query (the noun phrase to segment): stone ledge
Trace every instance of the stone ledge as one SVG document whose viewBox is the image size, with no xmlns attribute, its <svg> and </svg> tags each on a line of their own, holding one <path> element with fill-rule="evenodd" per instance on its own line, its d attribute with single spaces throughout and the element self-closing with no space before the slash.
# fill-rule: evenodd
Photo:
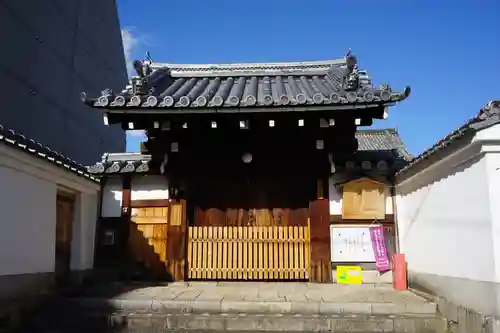
<svg viewBox="0 0 500 333">
<path fill-rule="evenodd" d="M 440 296 L 436 296 L 416 289 L 409 289 L 414 293 L 426 299 L 436 303 L 438 312 L 442 316 L 447 320 L 447 327 L 450 332 L 469 333 L 500 333 L 500 319 L 484 315 L 468 308 L 455 304 Z"/>
<path fill-rule="evenodd" d="M 222 332 L 276 332 L 280 331 L 293 332 L 332 332 L 336 333 L 353 332 L 376 332 L 439 333 L 444 331 L 445 323 L 438 317 L 429 315 L 401 316 L 340 315 L 325 316 L 315 315 L 310 316 L 294 315 L 250 315 L 222 314 L 218 315 L 206 314 L 175 314 L 133 313 L 118 312 L 110 315 L 104 320 L 100 317 L 107 316 L 101 313 L 95 313 L 97 323 L 108 323 L 110 328 L 127 330 L 127 332 L 162 331 L 171 331 Z M 82 328 L 96 328 L 91 326 L 92 316 L 88 316 L 83 319 L 79 316 L 74 323 L 65 316 L 67 328 L 75 326 Z"/>
<path fill-rule="evenodd" d="M 335 302 L 289 302 L 285 301 L 279 302 L 231 301 L 188 301 L 141 299 L 130 300 L 91 298 L 74 298 L 68 300 L 71 304 L 89 309 L 100 310 L 117 310 L 146 311 L 170 313 L 236 313 L 259 314 L 301 314 L 305 315 L 352 314 L 375 315 L 406 314 L 421 314 L 432 315 L 436 314 L 437 308 L 436 304 L 431 302 L 413 303 L 382 303 L 368 302 L 364 303 L 350 302 L 341 303 Z"/>
</svg>

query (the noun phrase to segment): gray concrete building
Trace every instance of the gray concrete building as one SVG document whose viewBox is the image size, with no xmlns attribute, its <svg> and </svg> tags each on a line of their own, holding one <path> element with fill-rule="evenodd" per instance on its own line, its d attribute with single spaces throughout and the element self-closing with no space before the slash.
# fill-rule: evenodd
<svg viewBox="0 0 500 333">
<path fill-rule="evenodd" d="M 89 108 L 80 101 L 79 96 L 80 92 L 85 91 L 91 95 L 98 95 L 104 85 L 118 92 L 126 85 L 127 76 L 117 9 L 116 0 L 0 0 L 0 86 L 3 92 L 0 110 L 0 122 L 4 127 L 11 128 L 58 151 L 80 163 L 89 165 L 100 159 L 105 151 L 125 151 L 125 132 L 117 125 L 108 127 L 104 125 L 102 113 Z"/>
</svg>

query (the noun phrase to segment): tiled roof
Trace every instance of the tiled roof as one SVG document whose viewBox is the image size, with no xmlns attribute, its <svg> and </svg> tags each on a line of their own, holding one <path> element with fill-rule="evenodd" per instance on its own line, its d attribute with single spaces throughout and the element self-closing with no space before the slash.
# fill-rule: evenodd
<svg viewBox="0 0 500 333">
<path fill-rule="evenodd" d="M 152 158 L 150 154 L 134 153 L 107 153 L 102 156 L 102 161 L 92 166 L 87 167 L 88 172 L 92 174 L 102 174 L 125 173 L 144 173 L 150 171 L 149 164 Z"/>
<path fill-rule="evenodd" d="M 499 123 L 500 123 L 500 101 L 490 101 L 484 108 L 480 110 L 478 114 L 466 121 L 463 125 L 459 127 L 427 149 L 415 158 L 408 164 L 405 167 L 398 171 L 397 175 L 402 175 L 419 163 L 432 155 L 445 148 L 457 140 L 469 133 L 477 131 Z"/>
<path fill-rule="evenodd" d="M 358 141 L 359 150 L 364 151 L 378 151 L 385 150 L 404 149 L 404 144 L 399 135 L 395 129 L 371 129 L 369 130 L 360 130 L 356 132 L 356 137 Z M 405 154 L 407 154 L 408 158 L 411 158 L 410 154 L 405 151 Z"/>
<path fill-rule="evenodd" d="M 143 76 L 134 78 L 129 86 L 118 95 L 106 88 L 97 99 L 87 99 L 85 94 L 81 95 L 85 102 L 94 107 L 118 111 L 125 108 L 142 108 L 140 112 L 147 113 L 155 109 L 189 112 L 195 112 L 194 109 L 244 108 L 248 111 L 252 108 L 283 108 L 289 106 L 297 107 L 314 105 L 320 108 L 348 105 L 373 106 L 386 105 L 403 100 L 410 94 L 408 86 L 403 93 L 393 93 L 389 86 L 384 85 L 379 88 L 373 88 L 371 80 L 364 70 L 348 69 L 345 59 L 340 60 L 284 63 L 257 63 L 202 65 L 187 65 L 141 62 L 135 62 L 138 73 Z"/>
<path fill-rule="evenodd" d="M 408 164 L 412 157 L 406 149 L 402 140 L 395 129 L 372 129 L 368 130 L 360 130 L 356 132 L 356 137 L 358 140 L 358 150 L 356 154 L 356 161 L 379 161 L 383 160 L 391 163 L 392 170 L 398 170 Z"/>
<path fill-rule="evenodd" d="M 84 166 L 53 150 L 32 139 L 28 138 L 21 134 L 11 129 L 7 129 L 0 125 L 0 142 L 10 147 L 23 151 L 28 154 L 45 160 L 61 168 L 88 179 L 99 183 L 99 179 L 89 173 Z"/>
<path fill-rule="evenodd" d="M 378 130 L 361 130 L 356 132 L 356 137 L 358 140 L 358 150 L 357 154 L 361 159 L 365 158 L 373 161 L 384 160 L 396 163 L 404 163 L 411 159 L 411 155 L 405 150 L 404 145 L 396 130 L 392 129 L 380 129 Z M 88 167 L 88 171 L 93 174 L 142 173 L 150 171 L 149 163 L 153 157 L 149 154 L 133 153 L 109 153 L 102 156 L 102 161 Z"/>
</svg>

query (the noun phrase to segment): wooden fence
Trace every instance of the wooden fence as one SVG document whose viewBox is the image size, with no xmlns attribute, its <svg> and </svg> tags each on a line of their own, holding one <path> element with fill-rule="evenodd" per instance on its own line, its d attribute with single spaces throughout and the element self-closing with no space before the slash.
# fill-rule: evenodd
<svg viewBox="0 0 500 333">
<path fill-rule="evenodd" d="M 188 250 L 188 278 L 193 279 L 236 280 L 274 280 L 309 279 L 310 255 L 310 235 L 309 226 L 257 227 L 205 227 L 189 227 Z"/>
</svg>

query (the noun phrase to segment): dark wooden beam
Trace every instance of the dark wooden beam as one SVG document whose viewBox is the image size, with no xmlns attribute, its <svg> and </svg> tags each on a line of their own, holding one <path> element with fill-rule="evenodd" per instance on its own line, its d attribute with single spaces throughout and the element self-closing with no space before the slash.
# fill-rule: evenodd
<svg viewBox="0 0 500 333">
<path fill-rule="evenodd" d="M 165 207 L 169 206 L 171 200 L 167 199 L 154 199 L 152 200 L 135 200 L 131 201 L 131 208 L 136 208 L 155 207 Z"/>
<path fill-rule="evenodd" d="M 310 222 L 310 244 L 311 250 L 310 282 L 332 282 L 332 277 L 330 239 L 329 201 L 328 198 L 325 198 L 312 201 L 309 208 Z"/>
<path fill-rule="evenodd" d="M 361 119 L 362 124 L 368 124 L 374 119 L 383 119 L 385 106 L 377 106 L 370 108 L 348 108 L 340 110 L 334 110 L 326 105 L 324 106 L 306 106 L 278 108 L 257 108 L 235 109 L 224 108 L 220 109 L 207 109 L 193 108 L 181 109 L 177 108 L 169 109 L 144 108 L 124 110 L 109 109 L 106 112 L 109 124 L 121 123 L 124 129 L 128 129 L 128 122 L 134 122 L 134 129 L 147 129 L 154 128 L 154 122 L 160 122 L 167 121 L 179 123 L 190 123 L 199 121 L 203 119 L 211 119 L 215 120 L 226 119 L 236 119 L 243 118 L 259 120 L 299 118 L 310 119 L 328 118 L 341 119 Z"/>
<path fill-rule="evenodd" d="M 123 226 L 122 224 L 121 229 L 123 232 L 123 236 L 120 242 L 120 247 L 124 257 L 126 257 L 129 238 L 130 236 L 131 207 L 131 178 L 132 177 L 128 176 L 123 177 L 122 200 L 121 214 Z"/>
<path fill-rule="evenodd" d="M 129 219 L 131 215 L 131 179 L 128 175 L 122 178 L 124 179 L 123 180 L 122 199 L 121 216 Z"/>
</svg>

